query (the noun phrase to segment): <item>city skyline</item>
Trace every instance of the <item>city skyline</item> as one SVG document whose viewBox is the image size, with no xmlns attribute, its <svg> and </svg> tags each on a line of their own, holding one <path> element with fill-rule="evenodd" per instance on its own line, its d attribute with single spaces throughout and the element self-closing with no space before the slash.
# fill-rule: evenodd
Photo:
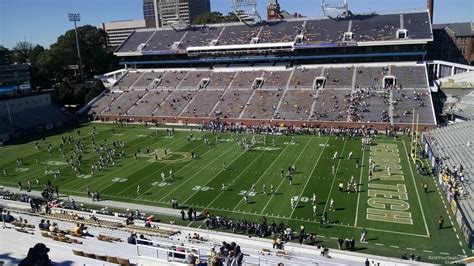
<svg viewBox="0 0 474 266">
<path fill-rule="evenodd" d="M 72 0 L 68 1 L 56 0 L 33 1 L 29 0 L 5 0 L 0 2 L 0 45 L 10 48 L 20 41 L 26 41 L 47 47 L 56 42 L 57 37 L 73 27 L 72 23 L 67 21 L 67 12 L 81 13 L 81 21 L 77 24 L 80 26 L 89 24 L 98 27 L 104 22 L 123 20 L 143 19 L 143 0 L 103 0 L 99 1 L 87 0 Z M 435 1 L 434 23 L 472 22 L 474 20 L 473 3 L 469 0 Z M 369 0 L 353 0 L 350 4 L 350 9 L 355 13 L 380 12 L 417 9 L 425 9 L 426 0 L 400 0 L 395 2 L 391 1 Z M 320 0 L 279 0 L 282 9 L 292 13 L 298 13 L 310 17 L 322 17 L 320 6 Z M 227 14 L 231 9 L 231 0 L 211 0 L 211 10 Z M 264 20 L 266 17 L 266 0 L 258 0 L 258 10 Z"/>
</svg>

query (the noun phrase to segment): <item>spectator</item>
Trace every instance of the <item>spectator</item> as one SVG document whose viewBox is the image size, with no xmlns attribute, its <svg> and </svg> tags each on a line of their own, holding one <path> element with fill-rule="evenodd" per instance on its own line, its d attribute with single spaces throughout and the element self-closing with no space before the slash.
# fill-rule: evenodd
<svg viewBox="0 0 474 266">
<path fill-rule="evenodd" d="M 41 243 L 37 243 L 34 247 L 29 249 L 28 253 L 26 258 L 19 263 L 19 266 L 32 266 L 30 265 L 39 266 L 45 266 L 52 265 L 50 258 L 49 260 L 48 252 L 51 250 L 44 245 L 46 244 Z"/>
<path fill-rule="evenodd" d="M 76 235 L 81 235 L 81 230 L 82 232 L 81 228 L 81 225 L 78 223 L 77 223 L 73 230 L 73 234 Z"/>
<path fill-rule="evenodd" d="M 127 239 L 127 243 L 129 244 L 136 245 L 136 235 L 135 233 L 131 233 L 131 234 Z"/>
</svg>

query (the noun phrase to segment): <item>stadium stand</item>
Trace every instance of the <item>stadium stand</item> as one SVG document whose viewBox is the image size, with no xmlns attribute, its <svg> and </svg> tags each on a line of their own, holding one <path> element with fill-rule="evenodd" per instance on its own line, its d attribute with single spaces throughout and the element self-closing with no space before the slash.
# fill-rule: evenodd
<svg viewBox="0 0 474 266">
<path fill-rule="evenodd" d="M 442 189 L 440 195 L 444 195 L 449 204 L 451 209 L 456 215 L 456 220 L 462 230 L 467 242 L 472 248 L 473 242 L 473 238 L 472 231 L 474 227 L 474 214 L 473 210 L 474 202 L 472 198 L 474 191 L 472 180 L 474 167 L 474 155 L 472 147 L 474 140 L 474 134 L 472 134 L 474 127 L 474 121 L 467 121 L 434 129 L 430 131 L 423 133 L 422 142 L 424 148 L 422 153 L 427 156 L 430 162 L 431 171 L 437 175 L 437 180 Z"/>
<path fill-rule="evenodd" d="M 370 18 L 362 19 L 354 19 L 352 22 L 352 26 L 351 31 L 356 33 L 354 35 L 354 40 L 362 42 L 367 41 L 374 41 L 395 40 L 397 31 L 400 27 L 400 15 L 396 14 L 392 15 L 378 15 Z"/>
<path fill-rule="evenodd" d="M 202 26 L 203 27 L 192 28 L 188 29 L 180 45 L 180 47 L 184 48 L 196 46 L 203 46 L 216 45 L 211 42 L 217 40 L 223 28 L 224 27 Z"/>
<path fill-rule="evenodd" d="M 133 116 L 133 120 L 156 119 L 163 117 L 181 118 L 208 119 L 216 118 L 235 119 L 248 122 L 277 120 L 302 123 L 306 122 L 373 123 L 385 126 L 394 124 L 409 125 L 412 121 L 413 108 L 419 116 L 420 124 L 428 126 L 436 124 L 428 86 L 425 66 L 412 63 L 375 63 L 375 64 L 311 65 L 291 67 L 247 67 L 216 69 L 161 70 L 153 72 L 130 71 L 98 101 L 91 106 L 90 114 L 95 115 L 97 119 L 108 117 L 114 119 L 124 116 Z M 162 81 L 154 88 L 146 84 L 156 79 Z M 388 82 L 384 83 L 384 79 L 393 77 L 395 84 Z M 124 84 L 131 86 L 125 89 Z"/>
<path fill-rule="evenodd" d="M 0 103 L 0 135 L 10 134 L 16 131 L 21 131 L 25 132 L 34 129 L 38 130 L 38 126 L 42 129 L 49 129 L 61 125 L 67 121 L 67 115 L 52 105 L 50 94 L 40 94 L 42 95 L 37 95 L 2 101 Z"/>
<path fill-rule="evenodd" d="M 350 42 L 373 42 L 396 41 L 401 38 L 407 41 L 420 39 L 427 40 L 432 38 L 428 12 L 411 13 L 375 15 L 363 17 L 356 17 L 350 20 L 324 19 L 299 19 L 264 22 L 250 25 L 241 23 L 206 25 L 191 27 L 177 31 L 173 30 L 152 30 L 148 29 L 138 30 L 130 35 L 128 39 L 116 50 L 116 54 L 136 52 L 161 52 L 165 50 L 173 50 L 173 52 L 186 53 L 185 48 L 196 47 L 231 45 L 265 44 L 278 43 L 290 43 L 300 45 L 313 45 Z M 398 36 L 397 30 L 407 30 L 407 36 Z M 352 33 L 349 39 L 345 39 L 345 33 Z"/>
</svg>

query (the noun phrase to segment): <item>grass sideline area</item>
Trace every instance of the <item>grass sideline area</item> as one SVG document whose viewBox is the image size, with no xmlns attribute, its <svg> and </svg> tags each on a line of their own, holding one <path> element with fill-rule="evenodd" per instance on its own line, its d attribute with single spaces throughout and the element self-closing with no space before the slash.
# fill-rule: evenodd
<svg viewBox="0 0 474 266">
<path fill-rule="evenodd" d="M 301 224 L 305 224 L 306 232 L 316 233 L 320 245 L 337 248 L 337 237 L 356 238 L 356 251 L 371 254 L 399 257 L 405 253 L 413 253 L 425 262 L 444 263 L 454 261 L 465 255 L 472 255 L 463 239 L 459 229 L 446 205 L 432 176 L 419 176 L 409 158 L 410 142 L 409 137 L 388 138 L 383 135 L 375 136 L 371 150 L 361 150 L 361 138 L 352 139 L 332 136 L 304 135 L 262 135 L 219 133 L 195 130 L 189 131 L 177 130 L 169 135 L 165 128 L 153 128 L 136 125 L 88 124 L 73 130 L 25 143 L 0 147 L 0 167 L 6 169 L 7 176 L 0 175 L 0 185 L 14 187 L 21 181 L 25 188 L 29 179 L 33 189 L 41 190 L 48 180 L 58 187 L 61 194 L 87 196 L 86 187 L 93 191 L 100 191 L 101 197 L 111 200 L 166 207 L 171 207 L 171 199 L 177 199 L 180 205 L 195 208 L 201 211 L 207 208 L 212 215 L 219 215 L 238 220 L 243 219 L 258 222 L 265 216 L 268 222 L 284 223 L 297 232 Z M 116 149 L 125 153 L 125 158 L 116 157 L 114 166 L 110 165 L 91 176 L 91 164 L 97 163 L 99 154 L 91 149 L 95 130 L 95 144 L 105 143 L 109 147 L 113 142 L 124 141 L 125 147 Z M 75 140 L 83 139 L 85 146 L 79 173 L 74 171 L 67 161 L 73 153 L 74 144 L 63 145 L 64 157 L 59 149 L 63 137 L 70 136 Z M 392 167 L 392 174 L 388 177 L 385 163 L 381 162 L 383 153 L 387 154 L 388 161 L 396 161 L 397 167 Z M 368 182 L 369 160 L 372 156 L 376 164 L 375 180 Z M 255 137 L 256 144 L 247 149 L 238 144 L 237 138 L 250 140 Z M 354 176 L 359 192 L 346 192 L 346 184 Z M 190 227 L 205 228 L 204 219 L 184 224 Z M 296 166 L 296 173 L 292 174 L 292 185 L 286 177 L 287 167 Z M 365 228 L 367 232 L 367 243 L 359 243 L 360 233 Z M 326 210 L 329 223 L 320 228 L 321 216 Z M 313 192 L 317 195 L 316 214 L 313 214 L 312 199 Z M 443 229 L 438 229 L 438 219 L 441 214 L 445 220 Z M 330 200 L 334 199 L 334 211 L 330 210 Z M 423 183 L 428 183 L 428 193 L 423 190 Z M 296 208 L 291 208 L 291 197 L 295 200 Z M 61 171 L 56 180 L 53 175 L 57 170 Z M 339 182 L 344 185 L 343 192 L 339 191 Z M 17 157 L 23 161 L 22 165 L 17 165 Z M 270 193 L 270 186 L 274 185 L 274 193 Z M 337 159 L 333 159 L 335 151 L 339 155 Z M 51 155 L 46 148 L 51 145 Z M 250 188 L 255 182 L 255 192 Z M 39 149 L 35 149 L 35 142 L 39 144 Z M 166 180 L 162 180 L 161 173 L 165 175 Z M 35 179 L 39 180 L 40 186 L 36 185 Z M 169 177 L 170 168 L 174 177 Z M 137 195 L 137 185 L 141 191 Z M 244 194 L 249 202 L 244 202 Z M 282 179 L 281 168 L 285 173 Z"/>
</svg>

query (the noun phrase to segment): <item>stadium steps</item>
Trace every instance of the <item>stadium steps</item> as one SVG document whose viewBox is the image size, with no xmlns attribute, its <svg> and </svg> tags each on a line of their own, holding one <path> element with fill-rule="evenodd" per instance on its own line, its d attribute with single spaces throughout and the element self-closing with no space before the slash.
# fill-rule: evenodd
<svg viewBox="0 0 474 266">
<path fill-rule="evenodd" d="M 219 99 L 215 104 L 208 115 L 208 117 L 212 117 L 210 116 L 215 112 L 217 107 L 221 101 L 222 97 L 226 94 L 227 90 L 229 89 L 236 78 L 238 74 L 236 71 L 231 81 L 224 90 L 221 95 Z"/>
</svg>

